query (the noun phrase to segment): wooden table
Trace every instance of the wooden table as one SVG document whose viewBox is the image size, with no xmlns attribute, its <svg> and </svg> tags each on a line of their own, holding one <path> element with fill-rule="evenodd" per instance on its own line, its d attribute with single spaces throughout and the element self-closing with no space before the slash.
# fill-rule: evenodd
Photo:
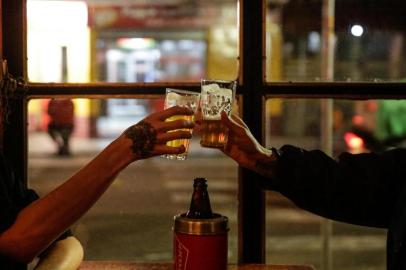
<svg viewBox="0 0 406 270">
<path fill-rule="evenodd" d="M 80 266 L 79 270 L 172 270 L 173 268 L 172 263 L 137 263 L 127 262 L 105 261 L 85 261 Z M 314 270 L 313 266 L 301 265 L 270 265 L 250 264 L 245 265 L 230 265 L 227 270 Z"/>
</svg>

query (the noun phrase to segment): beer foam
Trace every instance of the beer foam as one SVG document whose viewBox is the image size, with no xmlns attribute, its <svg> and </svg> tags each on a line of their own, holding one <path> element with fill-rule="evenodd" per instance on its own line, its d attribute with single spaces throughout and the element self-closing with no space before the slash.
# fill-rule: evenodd
<svg viewBox="0 0 406 270">
<path fill-rule="evenodd" d="M 220 88 L 219 84 L 211 84 L 207 85 L 202 85 L 202 109 L 203 119 L 210 120 L 217 120 L 221 119 L 221 112 L 224 111 L 228 114 L 230 114 L 232 106 L 233 90 L 225 88 Z"/>
<path fill-rule="evenodd" d="M 168 94 L 167 92 L 166 98 L 170 100 L 178 100 L 181 96 L 178 94 L 173 92 L 169 92 Z"/>
<path fill-rule="evenodd" d="M 166 94 L 165 104 L 167 108 L 171 107 L 176 106 L 178 102 L 181 98 L 181 95 L 178 94 L 173 92 L 170 92 Z"/>
<path fill-rule="evenodd" d="M 165 103 L 165 107 L 167 108 L 171 107 L 176 106 L 186 107 L 191 109 L 194 111 L 197 109 L 200 98 L 200 94 L 191 94 L 187 95 L 183 94 L 179 94 L 174 92 L 169 92 L 166 94 Z"/>
<path fill-rule="evenodd" d="M 204 92 L 209 92 L 213 93 L 220 92 L 221 90 L 220 86 L 218 84 L 214 83 L 213 84 L 203 85 L 202 88 Z"/>
</svg>

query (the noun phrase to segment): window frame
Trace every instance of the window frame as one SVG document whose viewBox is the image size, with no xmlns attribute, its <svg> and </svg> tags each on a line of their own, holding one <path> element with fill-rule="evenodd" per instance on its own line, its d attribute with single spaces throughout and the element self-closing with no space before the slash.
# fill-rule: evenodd
<svg viewBox="0 0 406 270">
<path fill-rule="evenodd" d="M 241 98 L 243 119 L 251 128 L 252 134 L 264 143 L 264 106 L 266 98 L 341 99 L 366 100 L 371 99 L 406 99 L 406 83 L 387 83 L 383 82 L 375 83 L 351 82 L 347 83 L 325 82 L 304 83 L 296 82 L 265 82 L 265 35 L 265 1 L 239 0 L 239 22 L 240 32 L 239 67 L 237 93 Z M 200 87 L 199 83 L 81 83 L 74 84 L 58 83 L 28 83 L 20 86 L 11 98 L 13 109 L 9 116 L 9 122 L 5 125 L 3 146 L 5 155 L 15 168 L 18 179 L 22 179 L 27 185 L 27 104 L 30 99 L 43 98 L 51 98 L 57 96 L 83 97 L 90 98 L 117 98 L 121 97 L 142 98 L 154 97 L 164 94 L 166 87 L 179 88 L 186 87 L 193 90 L 199 91 Z M 265 192 L 259 187 L 258 182 L 263 180 L 261 176 L 239 167 L 238 252 L 238 263 L 265 263 Z M 8 59 L 9 72 L 15 77 L 27 79 L 26 24 L 26 0 L 19 0 L 7 1 L 0 0 L 1 13 L 0 11 L 0 59 Z M 262 104 L 254 107 L 250 104 Z"/>
</svg>

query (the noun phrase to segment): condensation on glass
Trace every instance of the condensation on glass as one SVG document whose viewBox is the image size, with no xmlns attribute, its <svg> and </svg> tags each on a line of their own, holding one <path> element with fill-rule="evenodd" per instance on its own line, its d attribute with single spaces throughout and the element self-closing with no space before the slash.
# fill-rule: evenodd
<svg viewBox="0 0 406 270">
<path fill-rule="evenodd" d="M 83 1 L 56 1 L 28 0 L 27 12 L 28 42 L 28 70 L 29 80 L 33 82 L 159 82 L 199 82 L 201 78 L 235 79 L 237 75 L 238 41 L 237 16 L 237 1 L 224 0 L 198 1 L 106 1 L 89 0 Z"/>
<path fill-rule="evenodd" d="M 343 0 L 315 1 L 269 1 L 266 18 L 266 72 L 267 81 L 303 81 L 307 82 L 328 81 L 352 82 L 365 81 L 403 81 L 406 77 L 405 60 L 404 56 L 406 52 L 403 13 L 405 2 L 401 0 L 384 1 L 372 0 L 359 1 L 355 5 L 353 1 Z M 330 5 L 331 15 L 322 17 L 323 9 L 326 5 Z M 323 76 L 327 68 L 332 74 L 331 78 Z M 331 31 L 322 28 L 329 23 L 333 26 Z M 329 33 L 334 37 L 327 43 Z M 331 67 L 325 64 L 331 61 Z M 326 53 L 330 49 L 332 53 Z"/>
<path fill-rule="evenodd" d="M 161 157 L 156 157 L 134 163 L 123 170 L 100 200 L 72 227 L 74 233 L 85 247 L 86 260 L 106 260 L 151 262 L 172 260 L 173 215 L 189 210 L 191 187 L 196 177 L 203 177 L 210 181 L 209 191 L 213 211 L 217 212 L 229 217 L 229 262 L 237 263 L 237 205 L 238 165 L 219 150 L 199 147 L 200 135 L 195 131 L 189 149 L 188 159 L 183 161 L 171 160 Z M 70 155 L 59 155 L 55 143 L 48 132 L 49 117 L 47 113 L 49 99 L 34 99 L 29 101 L 28 146 L 28 185 L 43 196 L 65 181 L 89 161 L 109 143 L 127 128 L 141 120 L 148 115 L 163 108 L 164 101 L 163 96 L 156 99 L 83 99 L 73 98 L 74 108 L 74 129 L 70 139 Z"/>
</svg>

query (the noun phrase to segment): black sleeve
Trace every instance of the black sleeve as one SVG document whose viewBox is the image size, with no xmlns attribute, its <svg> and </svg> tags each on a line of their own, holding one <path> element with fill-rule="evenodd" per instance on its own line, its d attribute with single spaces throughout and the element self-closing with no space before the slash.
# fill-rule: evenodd
<svg viewBox="0 0 406 270">
<path fill-rule="evenodd" d="M 26 188 L 21 180 L 18 180 L 2 154 L 0 152 L 0 233 L 8 229 L 14 223 L 17 216 L 20 211 L 39 198 L 38 194 L 34 190 Z M 61 235 L 58 239 L 63 239 L 73 234 L 68 230 Z"/>
<path fill-rule="evenodd" d="M 21 211 L 24 208 L 36 200 L 40 198 L 39 197 L 36 191 L 32 189 L 28 189 L 24 186 L 22 185 L 21 181 L 16 181 L 16 186 L 18 190 L 17 195 L 18 193 L 18 199 L 17 197 L 16 202 L 17 212 Z M 68 236 L 72 236 L 72 232 L 69 228 L 68 230 L 62 233 L 56 240 L 56 241 L 64 239 L 68 237 Z"/>
<path fill-rule="evenodd" d="M 19 201 L 21 197 L 26 197 L 20 193 L 22 192 L 20 184 L 16 185 L 16 182 L 12 173 L 9 166 L 7 166 L 6 161 L 3 156 L 0 151 L 0 232 L 3 232 L 13 224 L 18 213 L 20 209 L 24 203 Z"/>
<path fill-rule="evenodd" d="M 266 181 L 265 187 L 276 190 L 292 200 L 297 206 L 322 216 L 339 221 L 355 224 L 369 226 L 387 228 L 390 222 L 390 218 L 401 189 L 405 182 L 406 172 L 406 149 L 395 149 L 379 154 L 374 153 L 356 154 L 342 153 L 337 162 L 319 150 L 307 151 L 287 144 L 280 149 L 282 154 L 275 168 L 275 178 Z"/>
</svg>

